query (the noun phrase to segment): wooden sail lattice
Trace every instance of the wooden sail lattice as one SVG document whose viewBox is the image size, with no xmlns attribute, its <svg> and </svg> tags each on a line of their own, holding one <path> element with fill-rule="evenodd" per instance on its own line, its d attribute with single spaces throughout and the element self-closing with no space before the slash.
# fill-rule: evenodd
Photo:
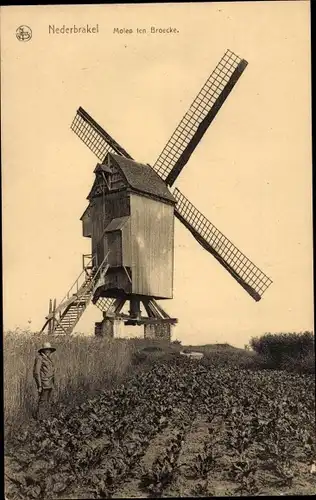
<svg viewBox="0 0 316 500">
<path fill-rule="evenodd" d="M 203 86 L 177 127 L 153 166 L 162 179 L 166 180 L 167 184 L 172 185 L 189 158 L 213 119 L 239 78 L 248 63 L 228 49 L 222 58 Z"/>
<path fill-rule="evenodd" d="M 177 201 L 175 214 L 193 234 L 202 246 L 212 253 L 219 261 L 247 291 L 257 302 L 273 281 L 263 272 L 248 258 L 218 229 L 175 187 L 173 194 Z"/>
<path fill-rule="evenodd" d="M 98 124 L 84 109 L 80 107 L 77 112 L 71 125 L 71 128 L 76 134 L 88 147 L 96 156 L 99 160 L 103 162 L 107 153 L 116 153 L 131 159 L 132 157 Z"/>
<path fill-rule="evenodd" d="M 99 309 L 100 311 L 105 312 L 109 311 L 113 304 L 115 300 L 114 298 L 102 297 L 100 297 L 95 304 Z"/>
</svg>

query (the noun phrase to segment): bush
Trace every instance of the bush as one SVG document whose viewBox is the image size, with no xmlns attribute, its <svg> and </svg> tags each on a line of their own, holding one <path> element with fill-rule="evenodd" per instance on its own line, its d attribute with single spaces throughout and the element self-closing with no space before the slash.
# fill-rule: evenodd
<svg viewBox="0 0 316 500">
<path fill-rule="evenodd" d="M 300 361 L 299 368 L 302 373 L 306 373 L 306 374 L 310 373 L 311 374 L 315 374 L 315 353 L 310 353 L 302 359 Z"/>
<path fill-rule="evenodd" d="M 315 373 L 315 356 L 312 352 L 306 356 L 298 358 L 285 357 L 281 364 L 281 368 L 286 371 L 297 372 L 301 374 L 311 374 Z"/>
<path fill-rule="evenodd" d="M 243 350 L 227 348 L 225 351 L 222 347 L 217 350 L 209 350 L 204 352 L 204 357 L 201 362 L 208 367 L 209 365 L 216 366 L 225 366 L 236 367 L 242 369 L 260 369 L 262 366 L 262 362 L 260 356 L 258 356 L 253 352 Z"/>
<path fill-rule="evenodd" d="M 252 338 L 250 344 L 253 350 L 260 356 L 265 368 L 278 369 L 283 369 L 291 371 L 304 371 L 311 374 L 315 369 L 314 336 L 312 332 L 306 331 L 302 333 L 285 333 L 275 334 L 267 333 L 260 337 Z"/>
</svg>

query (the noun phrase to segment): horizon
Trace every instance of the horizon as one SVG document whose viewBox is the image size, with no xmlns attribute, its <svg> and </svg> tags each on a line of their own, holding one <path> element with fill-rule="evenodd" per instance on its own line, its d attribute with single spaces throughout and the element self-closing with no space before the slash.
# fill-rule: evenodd
<svg viewBox="0 0 316 500">
<path fill-rule="evenodd" d="M 48 334 L 37 331 L 33 331 L 29 329 L 23 329 L 18 327 L 14 330 L 4 330 L 3 335 L 17 334 L 23 336 L 28 336 L 45 337 L 54 339 L 59 338 L 72 339 L 81 338 L 88 339 L 108 340 L 112 341 L 119 340 L 131 341 L 136 340 L 141 340 L 149 343 L 162 342 L 166 342 L 164 339 L 149 339 L 142 336 L 130 336 L 132 337 L 124 336 L 116 336 L 112 338 L 108 337 L 96 336 L 94 334 L 90 334 L 74 331 L 71 335 L 52 334 Z M 233 347 L 233 348 L 246 350 L 248 349 L 253 350 L 250 344 L 252 339 L 259 338 L 271 334 L 276 336 L 281 334 L 292 335 L 302 335 L 306 333 L 310 333 L 314 334 L 314 330 L 303 330 L 299 331 L 292 331 L 286 332 L 282 331 L 276 332 L 265 332 L 261 335 L 250 337 L 248 341 L 242 346 L 237 346 L 232 343 L 226 342 L 225 341 L 221 342 L 215 341 L 214 343 L 196 344 L 183 343 L 179 338 L 171 338 L 170 344 L 179 342 L 181 347 L 198 347 L 202 348 L 211 346 L 214 347 L 218 346 L 225 347 Z"/>
</svg>

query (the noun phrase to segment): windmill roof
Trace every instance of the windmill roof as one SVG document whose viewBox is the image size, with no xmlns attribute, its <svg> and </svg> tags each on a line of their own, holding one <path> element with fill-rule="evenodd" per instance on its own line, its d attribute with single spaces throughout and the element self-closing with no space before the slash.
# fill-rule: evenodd
<svg viewBox="0 0 316 500">
<path fill-rule="evenodd" d="M 80 218 L 81 221 L 86 214 L 90 208 L 90 202 L 89 205 L 88 205 Z"/>
<path fill-rule="evenodd" d="M 106 165 L 98 163 L 95 169 L 94 168 L 94 173 L 95 173 L 101 170 L 105 172 L 111 172 L 111 169 Z"/>
<path fill-rule="evenodd" d="M 129 185 L 135 189 L 158 197 L 175 203 L 176 201 L 164 182 L 154 170 L 151 166 L 133 161 L 122 156 L 111 153 L 109 153 L 122 171 Z"/>
<path fill-rule="evenodd" d="M 108 232 L 116 230 L 120 230 L 125 224 L 129 218 L 129 216 L 125 216 L 117 218 L 116 218 L 111 221 L 108 225 L 105 230 L 105 232 Z"/>
</svg>

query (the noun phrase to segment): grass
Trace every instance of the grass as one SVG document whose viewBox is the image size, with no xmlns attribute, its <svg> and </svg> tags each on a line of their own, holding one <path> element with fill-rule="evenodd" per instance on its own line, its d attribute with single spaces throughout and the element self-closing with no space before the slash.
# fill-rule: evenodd
<svg viewBox="0 0 316 500">
<path fill-rule="evenodd" d="M 37 349 L 41 346 L 44 341 L 49 341 L 56 347 L 56 351 L 53 355 L 56 371 L 56 380 L 53 401 L 57 401 L 62 404 L 71 404 L 78 403 L 98 392 L 121 381 L 130 369 L 134 348 L 133 344 L 123 341 L 84 337 L 48 337 L 26 333 L 6 332 L 3 337 L 4 361 L 4 403 L 6 438 L 18 430 L 20 425 L 24 425 L 32 416 L 37 403 L 37 392 L 35 383 L 33 379 L 33 365 Z"/>
<path fill-rule="evenodd" d="M 58 409 L 63 405 L 74 406 L 91 397 L 96 393 L 114 385 L 120 382 L 136 369 L 143 369 L 150 365 L 154 358 L 167 356 L 180 350 L 181 346 L 171 344 L 164 340 L 130 339 L 109 339 L 94 337 L 73 336 L 69 337 L 63 336 L 50 337 L 19 330 L 19 331 L 4 332 L 3 339 L 4 361 L 4 397 L 5 429 L 6 441 L 10 440 L 10 436 L 31 420 L 36 408 L 38 395 L 35 382 L 33 378 L 33 366 L 36 353 L 43 342 L 49 341 L 57 348 L 53 356 L 56 371 L 53 404 L 58 402 Z M 142 352 L 149 347 L 155 347 L 156 351 Z"/>
</svg>

